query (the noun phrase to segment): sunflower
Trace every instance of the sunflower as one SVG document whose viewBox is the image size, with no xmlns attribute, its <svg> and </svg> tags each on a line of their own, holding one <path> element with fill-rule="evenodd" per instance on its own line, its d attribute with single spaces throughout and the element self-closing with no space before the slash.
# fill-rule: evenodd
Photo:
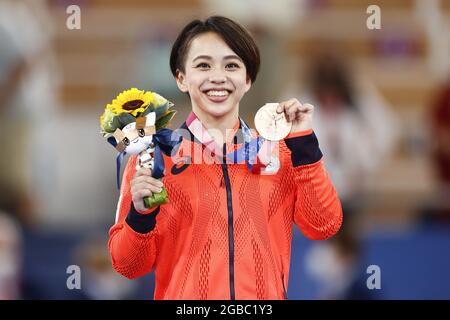
<svg viewBox="0 0 450 320">
<path fill-rule="evenodd" d="M 148 91 L 140 90 L 136 88 L 132 88 L 132 89 L 124 91 L 115 98 L 112 102 L 111 106 L 111 110 L 114 114 L 119 115 L 122 113 L 128 113 L 136 117 L 138 114 L 143 112 L 149 104 L 150 102 L 154 101 L 154 97 L 152 93 Z"/>
<path fill-rule="evenodd" d="M 134 88 L 121 92 L 110 104 L 108 104 L 105 108 L 104 112 L 100 118 L 100 124 L 101 132 L 105 137 L 114 132 L 117 128 L 121 129 L 128 124 L 135 121 L 137 117 L 144 117 L 151 112 L 155 112 L 156 116 L 156 123 L 155 121 L 156 131 L 169 125 L 170 125 L 170 121 L 174 116 L 176 112 L 173 108 L 173 103 L 156 93 L 149 91 L 139 90 Z"/>
</svg>

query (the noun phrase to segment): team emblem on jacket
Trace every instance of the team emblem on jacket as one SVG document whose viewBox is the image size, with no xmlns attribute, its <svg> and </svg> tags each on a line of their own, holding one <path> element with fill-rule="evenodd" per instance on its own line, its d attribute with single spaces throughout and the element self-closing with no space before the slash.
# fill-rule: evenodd
<svg viewBox="0 0 450 320">
<path fill-rule="evenodd" d="M 182 172 L 191 164 L 191 160 L 192 160 L 190 156 L 187 156 L 183 157 L 173 165 L 171 169 L 171 173 L 174 175 L 178 174 Z"/>
<path fill-rule="evenodd" d="M 277 173 L 281 166 L 281 164 L 279 158 L 276 156 L 271 156 L 270 162 L 268 164 L 265 168 L 261 170 L 261 175 L 273 175 Z"/>
</svg>

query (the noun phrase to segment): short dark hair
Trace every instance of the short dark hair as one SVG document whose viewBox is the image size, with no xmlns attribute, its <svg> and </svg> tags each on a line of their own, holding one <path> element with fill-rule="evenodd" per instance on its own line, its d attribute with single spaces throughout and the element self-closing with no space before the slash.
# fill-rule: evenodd
<svg viewBox="0 0 450 320">
<path fill-rule="evenodd" d="M 203 21 L 199 20 L 195 20 L 186 25 L 177 38 L 172 47 L 170 58 L 170 66 L 172 74 L 177 78 L 177 70 L 185 71 L 185 63 L 190 44 L 195 37 L 206 32 L 213 32 L 219 35 L 224 41 L 243 61 L 246 67 L 247 73 L 253 83 L 256 79 L 257 74 L 260 66 L 260 53 L 255 41 L 248 31 L 244 27 L 230 19 L 222 16 L 212 16 Z"/>
</svg>

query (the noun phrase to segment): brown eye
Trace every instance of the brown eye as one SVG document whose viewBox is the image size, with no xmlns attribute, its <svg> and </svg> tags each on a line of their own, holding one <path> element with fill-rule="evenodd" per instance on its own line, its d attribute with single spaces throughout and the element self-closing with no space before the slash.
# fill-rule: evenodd
<svg viewBox="0 0 450 320">
<path fill-rule="evenodd" d="M 127 146 L 131 143 L 130 142 L 129 139 L 125 137 L 122 141 L 126 147 Z"/>
<path fill-rule="evenodd" d="M 233 69 L 239 68 L 239 65 L 235 63 L 230 63 L 225 67 Z"/>
<path fill-rule="evenodd" d="M 138 134 L 140 137 L 144 137 L 145 135 L 145 130 L 144 129 L 140 129 L 138 130 Z"/>
<path fill-rule="evenodd" d="M 200 63 L 195 67 L 198 68 L 205 69 L 209 67 L 210 66 L 206 63 Z"/>
</svg>

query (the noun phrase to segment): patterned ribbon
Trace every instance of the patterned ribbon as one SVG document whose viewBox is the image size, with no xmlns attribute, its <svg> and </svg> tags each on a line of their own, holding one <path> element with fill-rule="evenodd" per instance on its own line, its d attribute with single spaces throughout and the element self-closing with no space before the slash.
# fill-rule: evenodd
<svg viewBox="0 0 450 320">
<path fill-rule="evenodd" d="M 243 143 L 241 147 L 226 154 L 227 163 L 246 163 L 249 171 L 253 173 L 260 174 L 270 161 L 270 154 L 277 143 L 264 139 L 263 137 L 253 135 L 250 129 L 240 116 L 239 118 L 240 128 L 242 130 L 243 138 Z M 212 153 L 223 160 L 223 154 L 222 149 L 218 147 L 216 142 L 215 142 L 194 112 L 191 112 L 186 121 L 186 125 L 196 138 Z"/>
</svg>

